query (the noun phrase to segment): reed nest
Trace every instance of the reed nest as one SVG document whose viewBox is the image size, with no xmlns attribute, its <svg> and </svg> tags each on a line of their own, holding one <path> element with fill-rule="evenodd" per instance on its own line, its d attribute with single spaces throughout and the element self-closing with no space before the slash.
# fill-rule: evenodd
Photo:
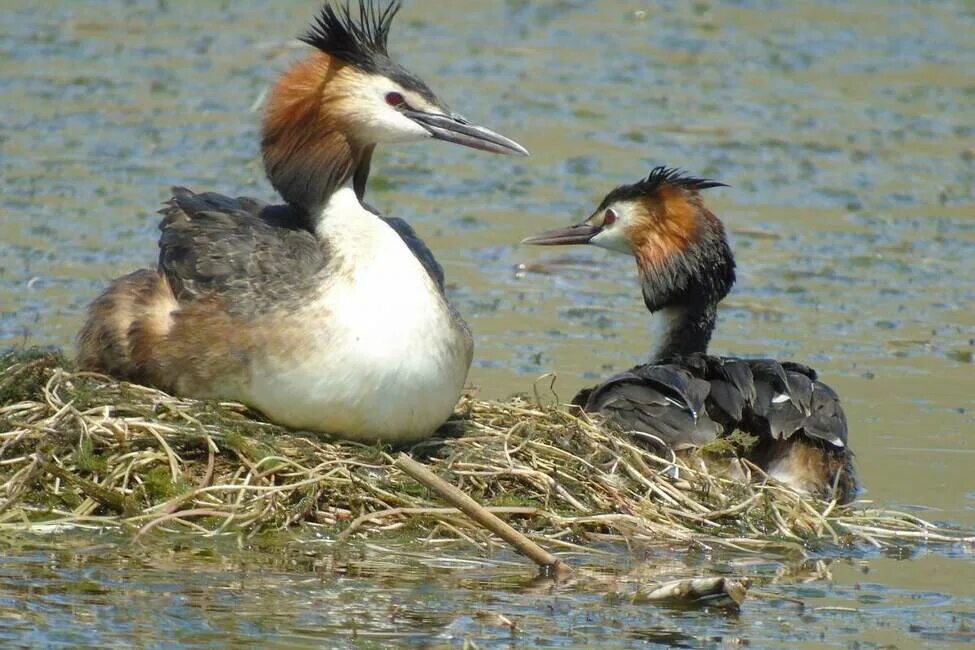
<svg viewBox="0 0 975 650">
<path fill-rule="evenodd" d="M 330 441 L 318 435 L 289 431 L 263 421 L 243 405 L 178 398 L 156 390 L 74 370 L 62 354 L 35 350 L 8 354 L 0 358 L 0 531 L 56 531 L 78 526 L 128 528 L 141 540 L 151 531 L 176 530 L 207 535 L 230 533 L 246 537 L 273 530 L 298 528 L 340 541 L 402 529 L 431 543 L 468 543 L 483 548 L 497 540 L 394 465 L 393 449 Z M 885 548 L 907 544 L 974 543 L 973 533 L 939 526 L 904 512 L 876 508 L 862 502 L 847 507 L 801 495 L 753 471 L 752 482 L 723 478 L 721 448 L 687 459 L 654 455 L 640 440 L 561 406 L 540 406 L 524 399 L 493 403 L 465 397 L 438 437 L 406 450 L 415 459 L 533 539 L 554 549 L 588 550 L 601 541 L 802 552 L 825 543 Z"/>
</svg>

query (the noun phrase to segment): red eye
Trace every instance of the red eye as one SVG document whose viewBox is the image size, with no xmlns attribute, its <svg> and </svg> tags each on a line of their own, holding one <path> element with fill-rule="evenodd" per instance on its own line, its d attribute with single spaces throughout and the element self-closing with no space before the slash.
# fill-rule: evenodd
<svg viewBox="0 0 975 650">
<path fill-rule="evenodd" d="M 604 220 L 603 227 L 611 226 L 617 219 L 617 214 L 615 210 L 611 209 L 607 209 L 604 215 Z"/>
<path fill-rule="evenodd" d="M 385 95 L 385 99 L 387 104 L 393 107 L 398 107 L 405 103 L 403 95 L 397 92 L 391 92 Z"/>
</svg>

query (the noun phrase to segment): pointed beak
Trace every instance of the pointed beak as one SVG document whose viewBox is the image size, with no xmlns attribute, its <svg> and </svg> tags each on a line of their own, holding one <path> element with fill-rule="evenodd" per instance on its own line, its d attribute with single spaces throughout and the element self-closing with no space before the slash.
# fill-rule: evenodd
<svg viewBox="0 0 975 650">
<path fill-rule="evenodd" d="M 601 227 L 594 226 L 587 222 L 585 222 L 565 228 L 548 231 L 540 234 L 523 239 L 520 243 L 524 244 L 543 245 L 561 245 L 584 244 L 589 243 L 591 239 L 601 231 Z"/>
<path fill-rule="evenodd" d="M 488 152 L 500 154 L 529 156 L 529 152 L 518 143 L 484 127 L 471 124 L 461 116 L 430 113 L 404 109 L 403 114 L 425 128 L 436 139 L 454 143 Z"/>
</svg>

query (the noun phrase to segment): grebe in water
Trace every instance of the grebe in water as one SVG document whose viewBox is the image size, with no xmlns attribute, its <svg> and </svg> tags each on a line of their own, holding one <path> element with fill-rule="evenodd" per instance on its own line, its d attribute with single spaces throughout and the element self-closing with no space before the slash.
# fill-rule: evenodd
<svg viewBox="0 0 975 650">
<path fill-rule="evenodd" d="M 743 359 L 710 355 L 706 350 L 715 327 L 718 303 L 728 294 L 735 280 L 735 263 L 721 221 L 704 206 L 700 191 L 724 185 L 714 181 L 690 177 L 677 170 L 657 167 L 643 180 L 613 189 L 589 218 L 577 225 L 528 238 L 522 242 L 540 245 L 592 244 L 635 257 L 644 299 L 649 312 L 663 314 L 667 327 L 649 364 L 639 365 L 577 395 L 574 401 L 587 411 L 600 413 L 627 429 L 651 434 L 673 449 L 699 446 L 737 430 L 756 436 L 758 442 L 745 454 L 770 475 L 800 491 L 849 502 L 859 490 L 847 438 L 847 423 L 837 395 L 807 365 L 764 359 Z"/>
</svg>

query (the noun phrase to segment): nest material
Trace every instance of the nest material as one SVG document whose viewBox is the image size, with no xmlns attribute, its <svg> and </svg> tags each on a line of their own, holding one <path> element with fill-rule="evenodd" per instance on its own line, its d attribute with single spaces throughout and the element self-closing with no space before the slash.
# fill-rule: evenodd
<svg viewBox="0 0 975 650">
<path fill-rule="evenodd" d="M 229 531 L 246 536 L 299 526 L 339 540 L 411 526 L 410 534 L 434 542 L 464 542 L 483 547 L 493 540 L 485 532 L 397 468 L 389 448 L 326 441 L 322 436 L 293 432 L 259 420 L 244 405 L 184 399 L 91 373 L 75 372 L 60 354 L 31 351 L 0 357 L 0 531 L 47 531 L 75 525 L 131 527 L 140 537 L 151 530 L 178 529 L 210 535 Z M 815 500 L 757 474 L 748 482 L 722 477 L 722 459 L 659 457 L 626 432 L 616 432 L 566 408 L 537 406 L 525 400 L 491 402 L 465 398 L 438 437 L 415 446 L 408 453 L 533 539 L 556 548 L 580 549 L 597 541 L 671 543 L 759 550 L 774 548 L 800 553 L 817 542 L 881 547 L 911 543 L 974 543 L 971 533 L 942 528 L 907 513 Z"/>
</svg>

